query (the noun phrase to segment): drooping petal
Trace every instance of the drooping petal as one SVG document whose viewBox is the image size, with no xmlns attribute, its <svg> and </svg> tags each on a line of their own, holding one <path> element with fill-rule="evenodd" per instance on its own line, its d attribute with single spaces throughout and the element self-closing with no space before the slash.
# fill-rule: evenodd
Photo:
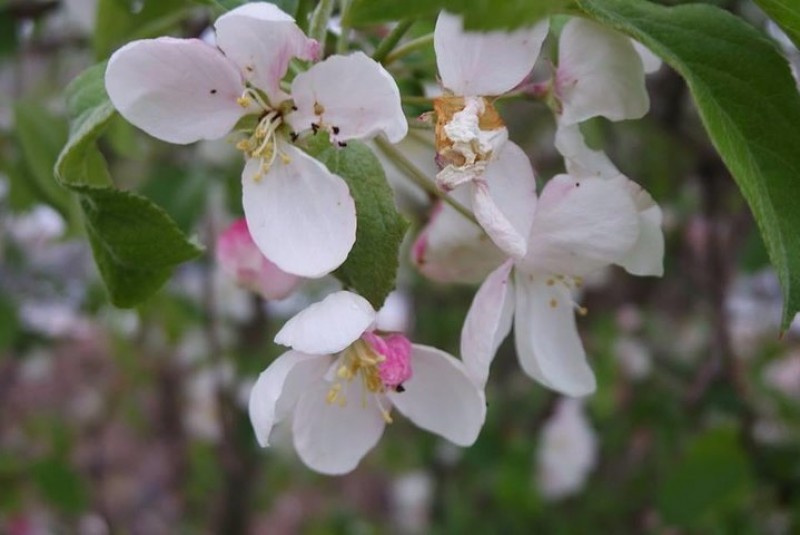
<svg viewBox="0 0 800 535">
<path fill-rule="evenodd" d="M 332 56 L 296 76 L 292 83 L 292 97 L 298 110 L 288 116 L 287 120 L 297 132 L 306 131 L 317 125 L 328 129 L 333 140 L 342 142 L 352 139 L 369 139 L 383 132 L 392 144 L 398 142 L 405 137 L 408 127 L 401 105 L 399 89 L 391 75 L 378 63 L 361 52 L 356 52 L 346 56 L 338 55 Z"/>
<path fill-rule="evenodd" d="M 290 319 L 276 335 L 275 343 L 287 346 L 299 351 L 312 354 L 333 354 L 343 350 L 360 337 L 373 324 L 377 314 L 367 300 L 356 294 L 346 291 L 340 291 L 331 294 L 321 301 L 311 305 Z"/>
<path fill-rule="evenodd" d="M 280 88 L 280 81 L 285 76 L 290 61 L 294 58 L 309 60 L 316 59 L 319 53 L 319 45 L 314 39 L 309 39 L 295 23 L 292 17 L 282 11 L 275 5 L 265 2 L 256 2 L 243 5 L 222 15 L 215 24 L 217 46 L 238 66 L 242 74 L 256 87 L 265 91 L 274 106 L 287 96 Z"/>
<path fill-rule="evenodd" d="M 555 146 L 564 158 L 567 173 L 575 177 L 597 177 L 610 179 L 620 176 L 620 172 L 604 152 L 591 149 L 587 144 L 578 124 L 567 125 L 559 124 L 555 138 Z"/>
<path fill-rule="evenodd" d="M 283 299 L 293 292 L 302 281 L 300 277 L 284 272 L 264 256 L 254 243 L 247 227 L 246 220 L 242 218 L 233 223 L 218 237 L 216 245 L 216 258 L 223 270 L 240 285 L 259 294 L 265 299 Z"/>
<path fill-rule="evenodd" d="M 603 116 L 614 121 L 640 118 L 649 110 L 649 99 L 645 85 L 645 75 L 641 59 L 629 39 L 596 23 L 580 18 L 573 18 L 562 29 L 559 50 L 559 61 L 556 79 L 556 93 L 564 108 L 560 120 L 563 124 L 575 124 L 597 116 Z"/>
<path fill-rule="evenodd" d="M 625 184 L 638 211 L 639 220 L 639 237 L 631 249 L 618 263 L 631 274 L 641 276 L 663 276 L 663 260 L 665 247 L 663 231 L 661 227 L 662 221 L 662 213 L 660 208 L 654 201 L 648 192 L 634 182 L 622 176 L 614 179 Z"/>
<path fill-rule="evenodd" d="M 434 44 L 439 72 L 443 85 L 455 94 L 465 96 L 491 96 L 504 94 L 522 82 L 532 69 L 548 31 L 547 22 L 512 32 L 499 31 L 491 32 L 464 32 L 462 17 L 441 11 L 437 20 L 434 35 Z"/>
<path fill-rule="evenodd" d="M 474 443 L 484 422 L 486 413 L 486 405 L 484 393 L 470 378 L 463 364 L 453 357 L 435 348 L 414 344 L 412 355 L 413 376 L 403 384 L 404 392 L 389 392 L 387 395 L 398 410 L 419 427 L 440 435 L 454 443 L 461 446 L 468 446 Z"/>
<path fill-rule="evenodd" d="M 442 203 L 435 208 L 427 226 L 423 229 L 412 248 L 412 259 L 419 271 L 432 280 L 440 282 L 478 283 L 505 260 L 507 256 L 491 240 L 480 227 L 467 219 L 448 204 Z M 450 193 L 451 197 L 466 207 L 470 208 L 469 193 L 465 187 Z"/>
<path fill-rule="evenodd" d="M 237 68 L 216 49 L 197 39 L 179 39 L 163 37 L 158 39 L 140 40 L 129 43 L 115 52 L 109 60 L 105 76 L 106 89 L 114 106 L 126 120 L 154 137 L 171 143 L 186 144 L 203 139 L 217 139 L 227 135 L 246 112 L 237 102 L 244 89 L 244 82 Z"/>
<path fill-rule="evenodd" d="M 295 448 L 303 462 L 311 468 L 319 472 L 331 475 L 343 474 L 352 471 L 360 461 L 378 442 L 385 426 L 385 422 L 373 394 L 364 394 L 362 382 L 355 380 L 344 383 L 340 394 L 344 402 L 328 403 L 327 398 L 332 385 L 325 382 L 315 385 L 301 396 L 294 413 L 293 430 Z"/>
<path fill-rule="evenodd" d="M 262 177 L 260 159 L 248 160 L 242 175 L 243 205 L 248 227 L 253 239 L 265 256 L 284 271 L 304 277 L 317 278 L 328 274 L 344 262 L 355 241 L 356 225 L 355 204 L 343 179 L 329 172 L 325 166 L 292 145 L 284 144 L 278 147 L 287 159 L 278 158 Z"/>
<path fill-rule="evenodd" d="M 587 362 L 585 352 L 577 330 L 572 297 L 568 288 L 560 283 L 548 284 L 549 277 L 545 274 L 532 275 L 517 273 L 515 284 L 515 294 L 516 306 L 514 323 L 516 348 L 521 366 L 528 375 L 550 388 L 567 395 L 575 397 L 591 394 L 596 388 L 595 377 Z"/>
<path fill-rule="evenodd" d="M 315 383 L 323 383 L 323 376 L 331 364 L 333 358 L 319 355 L 310 355 L 295 351 L 288 351 L 276 359 L 259 377 L 250 393 L 249 408 L 249 416 L 259 444 L 263 447 L 269 446 L 269 437 L 274 426 L 288 416 L 302 393 Z"/>
<path fill-rule="evenodd" d="M 525 258 L 517 262 L 518 268 L 530 273 L 539 271 L 576 276 L 582 276 L 603 266 L 618 262 L 632 247 L 639 235 L 638 213 L 626 186 L 619 181 L 590 178 L 580 180 L 566 175 L 558 175 L 549 181 L 540 196 L 531 231 L 528 252 Z"/>
<path fill-rule="evenodd" d="M 512 142 L 506 142 L 487 166 L 484 179 L 475 181 L 473 188 L 473 204 L 475 216 L 494 243 L 512 257 L 521 257 L 525 255 L 528 237 L 536 205 L 536 182 L 532 167 L 527 156 L 521 148 Z"/>
<path fill-rule="evenodd" d="M 514 262 L 509 260 L 489 275 L 476 294 L 468 312 L 461 335 L 460 351 L 465 367 L 477 385 L 485 385 L 488 378 L 490 366 L 499 346 L 509 333 L 511 328 L 514 306 L 514 295 L 510 277 Z"/>
</svg>

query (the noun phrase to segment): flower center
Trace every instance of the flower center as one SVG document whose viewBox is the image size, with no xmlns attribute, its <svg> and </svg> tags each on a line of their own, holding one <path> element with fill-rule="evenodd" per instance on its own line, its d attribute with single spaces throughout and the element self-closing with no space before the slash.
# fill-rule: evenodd
<svg viewBox="0 0 800 535">
<path fill-rule="evenodd" d="M 383 338 L 372 333 L 366 333 L 343 352 L 336 370 L 336 380 L 329 390 L 326 399 L 328 404 L 338 403 L 342 407 L 347 403 L 344 393 L 344 384 L 359 378 L 363 386 L 362 405 L 366 407 L 368 395 L 373 395 L 377 405 L 386 423 L 392 423 L 390 412 L 384 405 L 381 396 L 388 390 L 404 392 L 402 383 L 411 377 L 410 355 L 411 351 L 411 344 L 404 336 L 396 334 Z"/>
<path fill-rule="evenodd" d="M 566 289 L 568 298 L 567 303 L 562 303 L 560 297 L 564 292 L 559 292 L 549 300 L 550 307 L 555 309 L 565 304 L 574 308 L 578 315 L 585 316 L 588 314 L 588 309 L 578 304 L 572 297 L 572 292 L 581 288 L 584 282 L 582 277 L 575 277 L 563 275 L 555 275 L 548 278 L 546 282 L 547 286 L 553 288 L 562 287 Z"/>
<path fill-rule="evenodd" d="M 277 142 L 277 133 L 279 128 L 283 123 L 283 117 L 280 111 L 269 106 L 255 89 L 248 88 L 238 100 L 240 106 L 247 108 L 255 104 L 262 109 L 259 120 L 255 128 L 247 138 L 240 140 L 235 147 L 240 150 L 250 159 L 259 159 L 261 163 L 258 173 L 254 175 L 254 180 L 259 181 L 269 170 L 279 156 L 284 164 L 289 163 L 289 157 L 280 151 Z"/>
</svg>

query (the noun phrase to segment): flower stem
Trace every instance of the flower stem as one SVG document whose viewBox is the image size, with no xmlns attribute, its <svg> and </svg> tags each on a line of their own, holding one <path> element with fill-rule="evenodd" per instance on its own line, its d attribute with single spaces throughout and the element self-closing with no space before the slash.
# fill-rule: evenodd
<svg viewBox="0 0 800 535">
<path fill-rule="evenodd" d="M 299 0 L 297 6 L 294 17 L 296 23 L 304 32 L 308 31 L 309 22 L 308 17 L 310 8 L 311 0 Z"/>
<path fill-rule="evenodd" d="M 406 104 L 419 105 L 423 105 L 432 106 L 433 99 L 427 97 L 421 96 L 401 96 L 402 103 Z"/>
<path fill-rule="evenodd" d="M 314 11 L 312 15 L 308 36 L 320 43 L 321 47 L 324 51 L 328 25 L 334 6 L 334 0 L 321 0 Z"/>
<path fill-rule="evenodd" d="M 398 23 L 396 27 L 382 40 L 373 54 L 373 59 L 378 62 L 383 63 L 389 54 L 394 50 L 398 43 L 414 23 L 414 19 L 407 19 Z"/>
<path fill-rule="evenodd" d="M 388 65 L 399 59 L 419 50 L 427 47 L 433 43 L 433 33 L 430 33 L 412 40 L 398 47 L 386 56 L 383 62 L 384 65 Z"/>
<path fill-rule="evenodd" d="M 336 50 L 337 54 L 344 54 L 349 50 L 350 25 L 348 15 L 351 3 L 351 0 L 339 0 L 340 8 L 341 31 L 337 42 L 337 46 Z"/>
<path fill-rule="evenodd" d="M 479 225 L 473 214 L 465 207 L 450 196 L 444 193 L 412 162 L 390 143 L 383 138 L 377 137 L 374 140 L 379 149 L 395 164 L 400 168 L 411 181 L 426 192 L 448 204 L 459 213 L 466 218 L 477 225 Z"/>
</svg>

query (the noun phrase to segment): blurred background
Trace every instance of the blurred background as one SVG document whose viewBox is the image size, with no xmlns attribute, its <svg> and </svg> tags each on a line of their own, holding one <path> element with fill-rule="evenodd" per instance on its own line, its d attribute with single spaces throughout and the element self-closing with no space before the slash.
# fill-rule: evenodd
<svg viewBox="0 0 800 535">
<path fill-rule="evenodd" d="M 650 191 L 663 210 L 667 249 L 663 279 L 632 278 L 615 268 L 588 282 L 583 301 L 590 313 L 578 322 L 599 383 L 597 394 L 583 401 L 563 401 L 521 374 L 510 341 L 502 346 L 487 389 L 488 423 L 474 447 L 462 450 L 398 419 L 354 473 L 335 478 L 316 475 L 299 462 L 285 432 L 270 450 L 259 450 L 246 413 L 249 389 L 260 372 L 282 351 L 270 341 L 285 319 L 338 286 L 333 279 L 308 283 L 288 299 L 269 303 L 238 287 L 214 261 L 215 238 L 241 213 L 241 156 L 226 141 L 183 147 L 162 144 L 116 118 L 100 142 L 118 186 L 144 194 L 165 208 L 180 226 L 207 246 L 207 255 L 178 269 L 164 289 L 137 310 L 118 310 L 108 303 L 71 195 L 54 181 L 52 168 L 68 134 L 62 90 L 73 77 L 131 39 L 161 35 L 200 36 L 215 16 L 202 2 L 183 0 L 0 0 L 0 534 L 312 533 L 783 533 L 800 533 L 800 324 L 780 335 L 781 291 L 747 206 L 706 137 L 683 81 L 666 65 L 647 78 L 653 107 L 645 120 L 622 123 L 591 121 L 585 131 L 594 145 L 604 147 L 619 168 Z M 407 246 L 397 288 L 384 312 L 416 341 L 457 353 L 460 330 L 475 288 L 428 283 L 409 265 Z M 528 152 L 541 180 L 564 170 L 553 144 L 554 122 L 548 108 L 532 100 L 510 100 L 499 105 L 514 139 Z M 391 65 L 413 117 L 431 108 L 418 99 L 435 80 L 435 60 L 430 45 Z M 412 223 L 409 244 L 428 216 L 429 198 L 387 167 L 400 209 Z M 796 66 L 800 54 L 749 1 L 719 2 L 769 35 Z M 353 35 L 353 46 L 371 52 L 387 29 L 373 27 Z M 434 28 L 432 20 L 416 22 L 408 38 L 426 35 Z M 291 14 L 295 1 L 278 2 Z"/>
</svg>

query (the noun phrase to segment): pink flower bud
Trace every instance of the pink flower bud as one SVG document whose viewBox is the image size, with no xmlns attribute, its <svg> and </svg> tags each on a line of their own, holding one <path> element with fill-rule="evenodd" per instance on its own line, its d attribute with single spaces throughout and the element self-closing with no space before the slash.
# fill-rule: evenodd
<svg viewBox="0 0 800 535">
<path fill-rule="evenodd" d="M 241 286 L 259 294 L 266 299 L 283 299 L 293 292 L 302 279 L 281 270 L 261 253 L 253 241 L 244 218 L 236 221 L 218 237 L 216 245 L 216 258 L 224 272 L 236 280 Z"/>
<path fill-rule="evenodd" d="M 373 333 L 365 333 L 362 338 L 371 346 L 373 350 L 385 359 L 378 365 L 378 372 L 382 382 L 388 388 L 395 390 L 412 377 L 411 358 L 411 343 L 403 334 L 393 334 L 383 338 Z"/>
</svg>

